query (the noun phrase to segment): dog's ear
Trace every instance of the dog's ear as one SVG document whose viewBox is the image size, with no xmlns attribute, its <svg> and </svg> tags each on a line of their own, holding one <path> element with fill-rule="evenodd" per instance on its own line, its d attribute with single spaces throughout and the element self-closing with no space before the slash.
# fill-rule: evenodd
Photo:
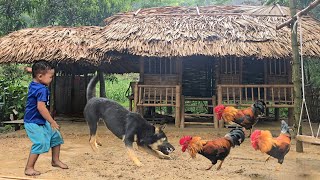
<svg viewBox="0 0 320 180">
<path fill-rule="evenodd" d="M 168 125 L 164 124 L 160 126 L 160 129 L 163 131 L 167 126 Z"/>
<path fill-rule="evenodd" d="M 158 125 L 154 125 L 155 129 L 155 134 L 158 134 L 160 131 L 161 127 Z"/>
<path fill-rule="evenodd" d="M 162 125 L 154 125 L 155 127 L 155 133 L 159 133 L 161 129 L 162 132 L 166 127 L 168 125 L 164 124 Z"/>
</svg>

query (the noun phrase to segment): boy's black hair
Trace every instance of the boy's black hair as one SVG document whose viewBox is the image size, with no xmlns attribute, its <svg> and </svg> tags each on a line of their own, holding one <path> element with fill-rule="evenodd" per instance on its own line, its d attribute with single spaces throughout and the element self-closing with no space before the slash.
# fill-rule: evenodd
<svg viewBox="0 0 320 180">
<path fill-rule="evenodd" d="M 34 79 L 38 74 L 44 74 L 49 70 L 54 69 L 53 65 L 49 62 L 44 60 L 42 60 L 35 62 L 32 66 L 32 75 Z"/>
</svg>

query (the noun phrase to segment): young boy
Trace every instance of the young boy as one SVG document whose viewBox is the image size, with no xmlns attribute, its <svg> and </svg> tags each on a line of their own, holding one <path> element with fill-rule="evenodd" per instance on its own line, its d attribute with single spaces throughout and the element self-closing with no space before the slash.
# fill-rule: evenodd
<svg viewBox="0 0 320 180">
<path fill-rule="evenodd" d="M 51 116 L 47 108 L 49 105 L 49 99 L 50 93 L 48 89 L 54 75 L 54 71 L 53 67 L 49 62 L 45 61 L 38 61 L 32 65 L 32 71 L 33 81 L 30 83 L 28 93 L 24 119 L 24 126 L 29 138 L 33 143 L 25 170 L 25 175 L 34 176 L 42 174 L 34 169 L 35 164 L 40 154 L 48 152 L 51 147 L 52 149 L 52 161 L 51 163 L 53 167 L 59 167 L 63 169 L 68 169 L 68 166 L 60 161 L 59 157 L 60 151 L 60 145 L 63 144 L 63 139 L 59 131 L 59 126 L 55 120 Z"/>
</svg>

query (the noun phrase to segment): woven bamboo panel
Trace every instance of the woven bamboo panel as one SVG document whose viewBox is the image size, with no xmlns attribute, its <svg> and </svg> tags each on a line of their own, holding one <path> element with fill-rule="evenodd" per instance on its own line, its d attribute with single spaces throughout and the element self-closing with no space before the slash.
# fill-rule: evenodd
<svg viewBox="0 0 320 180">
<path fill-rule="evenodd" d="M 143 84 L 150 85 L 177 85 L 178 83 L 178 75 L 156 75 L 144 74 L 144 80 Z"/>
</svg>

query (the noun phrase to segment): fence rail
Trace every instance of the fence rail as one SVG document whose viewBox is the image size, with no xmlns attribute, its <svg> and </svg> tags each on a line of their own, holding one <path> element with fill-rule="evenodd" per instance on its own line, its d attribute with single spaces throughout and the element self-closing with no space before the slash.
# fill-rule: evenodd
<svg viewBox="0 0 320 180">
<path fill-rule="evenodd" d="M 294 95 L 293 85 L 289 84 L 283 85 L 278 85 L 261 84 L 257 85 L 218 85 L 217 90 L 218 104 L 234 105 L 235 106 L 239 105 L 242 106 L 248 106 L 252 104 L 256 100 L 262 100 L 266 102 L 268 107 L 293 107 L 294 103 L 293 99 Z"/>
</svg>

